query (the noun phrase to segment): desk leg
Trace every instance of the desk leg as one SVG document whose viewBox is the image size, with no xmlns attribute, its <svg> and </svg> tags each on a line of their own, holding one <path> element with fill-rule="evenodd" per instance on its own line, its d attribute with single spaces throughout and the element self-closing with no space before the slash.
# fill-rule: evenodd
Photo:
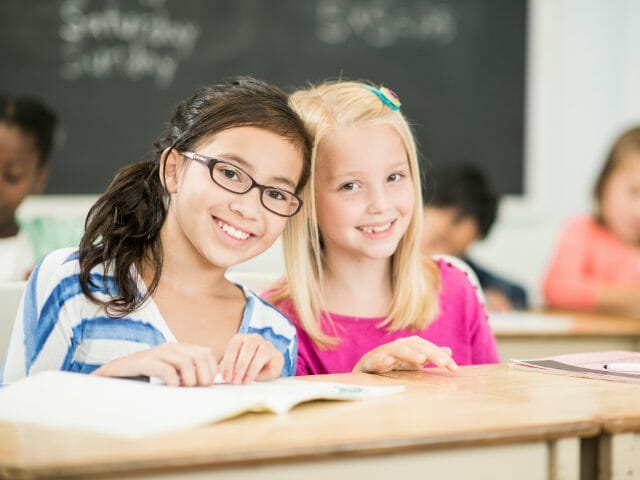
<svg viewBox="0 0 640 480">
<path fill-rule="evenodd" d="M 553 480 L 580 480 L 580 440 L 577 438 L 565 438 L 549 442 L 549 456 L 550 460 L 549 465 L 549 478 Z"/>
<path fill-rule="evenodd" d="M 640 478 L 640 434 L 636 433 L 623 433 L 612 435 L 603 435 L 600 440 L 599 449 L 600 465 L 599 480 L 627 480 Z"/>
</svg>

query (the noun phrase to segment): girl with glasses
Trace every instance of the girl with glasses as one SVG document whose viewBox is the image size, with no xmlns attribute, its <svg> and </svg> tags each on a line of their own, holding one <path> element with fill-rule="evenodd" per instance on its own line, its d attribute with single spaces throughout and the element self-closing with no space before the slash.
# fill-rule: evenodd
<svg viewBox="0 0 640 480">
<path fill-rule="evenodd" d="M 498 362 L 495 340 L 475 290 L 463 272 L 445 261 L 423 258 L 420 251 L 422 208 L 417 151 L 410 127 L 399 109 L 400 102 L 392 91 L 355 82 L 334 82 L 294 93 L 291 100 L 314 136 L 311 180 L 302 195 L 302 211 L 286 226 L 283 239 L 288 282 L 267 293 L 267 298 L 291 318 L 298 328 L 299 344 L 297 371 L 299 375 L 355 371 L 384 372 L 396 369 L 420 369 L 429 363 L 456 371 L 457 365 Z"/>
<path fill-rule="evenodd" d="M 59 250 L 45 257 L 32 272 L 16 321 L 3 373 L 3 383 L 43 370 L 57 369 L 121 377 L 159 377 L 166 385 L 212 385 L 217 374 L 232 384 L 273 378 L 295 372 L 296 330 L 282 314 L 243 287 L 225 280 L 225 269 L 263 253 L 282 232 L 289 217 L 299 210 L 301 202 L 297 195 L 308 179 L 311 141 L 299 116 L 289 107 L 287 95 L 275 87 L 246 77 L 196 90 L 194 95 L 180 103 L 156 145 L 153 159 L 123 168 L 88 213 L 85 233 L 78 249 Z"/>
</svg>

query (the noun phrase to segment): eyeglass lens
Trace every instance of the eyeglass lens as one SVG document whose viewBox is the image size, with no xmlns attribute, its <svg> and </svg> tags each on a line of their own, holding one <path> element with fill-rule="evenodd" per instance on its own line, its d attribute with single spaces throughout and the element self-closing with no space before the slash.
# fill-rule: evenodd
<svg viewBox="0 0 640 480">
<path fill-rule="evenodd" d="M 217 162 L 214 166 L 211 172 L 212 178 L 217 184 L 230 191 L 237 193 L 245 193 L 251 189 L 254 184 L 254 180 L 247 174 L 233 165 L 223 162 Z M 275 213 L 286 215 L 291 215 L 297 211 L 299 203 L 298 199 L 291 193 L 278 188 L 261 186 L 261 200 L 264 206 Z"/>
</svg>

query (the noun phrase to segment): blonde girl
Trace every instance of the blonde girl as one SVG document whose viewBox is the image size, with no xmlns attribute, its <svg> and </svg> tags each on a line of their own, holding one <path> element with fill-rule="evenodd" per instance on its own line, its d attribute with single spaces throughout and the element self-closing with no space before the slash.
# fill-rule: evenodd
<svg viewBox="0 0 640 480">
<path fill-rule="evenodd" d="M 416 145 L 409 125 L 399 109 L 399 100 L 391 90 L 356 82 L 332 82 L 293 93 L 292 101 L 315 139 L 310 181 L 303 193 L 303 210 L 285 228 L 284 241 L 287 281 L 266 296 L 297 325 L 300 340 L 297 373 L 308 374 L 359 371 L 381 372 L 396 369 L 418 369 L 430 363 L 455 370 L 458 364 L 497 362 L 495 341 L 473 287 L 461 271 L 445 262 L 422 258 L 420 250 L 422 205 Z"/>
</svg>

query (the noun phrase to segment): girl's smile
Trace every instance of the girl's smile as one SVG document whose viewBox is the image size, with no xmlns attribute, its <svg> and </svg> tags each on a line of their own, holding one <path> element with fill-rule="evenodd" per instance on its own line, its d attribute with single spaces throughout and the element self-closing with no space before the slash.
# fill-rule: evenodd
<svg viewBox="0 0 640 480">
<path fill-rule="evenodd" d="M 244 245 L 249 238 L 253 236 L 250 232 L 226 222 L 216 217 L 212 217 L 214 221 L 214 224 L 218 227 L 217 231 L 222 233 L 221 237 L 225 240 L 232 242 L 235 241 L 233 244 Z"/>
<path fill-rule="evenodd" d="M 317 216 L 326 255 L 357 260 L 367 259 L 388 261 L 396 250 L 411 221 L 415 205 L 414 185 L 410 172 L 407 152 L 399 135 L 390 127 L 382 125 L 345 127 L 324 138 L 318 150 L 318 175 L 316 179 L 316 200 Z"/>
<path fill-rule="evenodd" d="M 373 239 L 379 239 L 386 238 L 393 233 L 393 228 L 396 222 L 396 218 L 392 220 L 383 222 L 379 222 L 363 226 L 355 227 L 363 233 L 365 237 Z"/>
<path fill-rule="evenodd" d="M 185 256 L 190 257 L 197 263 L 202 260 L 211 265 L 224 268 L 247 260 L 261 253 L 273 244 L 284 228 L 287 218 L 267 210 L 261 202 L 259 189 L 251 189 L 242 194 L 227 190 L 214 182 L 207 166 L 189 159 L 176 152 L 171 152 L 167 164 L 167 182 L 172 197 L 166 223 L 163 227 L 164 235 L 169 237 L 174 249 L 182 249 Z M 229 167 L 236 165 L 261 184 L 289 190 L 297 184 L 301 173 L 300 151 L 290 141 L 272 132 L 257 127 L 243 126 L 221 131 L 197 145 L 194 149 L 196 154 L 229 161 Z M 234 171 L 229 168 L 228 174 L 232 175 Z"/>
</svg>

